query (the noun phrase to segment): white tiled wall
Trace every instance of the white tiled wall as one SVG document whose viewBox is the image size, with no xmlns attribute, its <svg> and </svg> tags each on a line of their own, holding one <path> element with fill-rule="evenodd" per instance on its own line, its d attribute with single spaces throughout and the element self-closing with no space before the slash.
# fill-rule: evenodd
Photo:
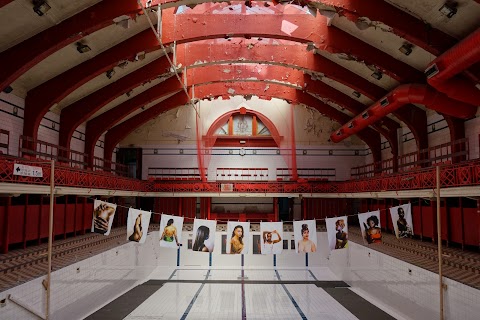
<svg viewBox="0 0 480 320">
<path fill-rule="evenodd" d="M 408 318 L 415 319 L 439 319 L 439 276 L 434 273 L 352 242 L 349 242 L 349 250 L 333 252 L 329 260 L 329 266 L 336 275 L 353 287 L 362 291 L 392 308 L 398 313 Z M 478 319 L 478 315 L 480 311 L 480 291 L 452 280 L 445 278 L 447 289 L 444 296 L 445 312 L 445 319 L 466 320 Z"/>
<path fill-rule="evenodd" d="M 52 276 L 52 303 L 53 319 L 80 319 L 101 307 L 135 286 L 147 280 L 158 267 L 166 267 L 167 275 L 176 267 L 178 250 L 158 247 L 158 231 L 150 232 L 144 245 L 130 243 L 95 256 L 54 272 Z M 357 244 L 350 242 L 348 249 L 335 251 L 330 254 L 327 245 L 327 236 L 325 232 L 317 232 L 317 252 L 309 255 L 309 267 L 329 267 L 336 277 L 345 281 L 360 293 L 373 299 L 407 319 L 438 319 L 438 275 Z M 445 279 L 447 286 L 445 293 L 445 319 L 465 320 L 478 319 L 480 300 L 480 291 L 451 280 Z M 0 293 L 0 299 L 4 299 L 9 295 L 41 313 L 44 313 L 45 291 L 41 284 L 42 277 Z M 182 246 L 180 258 L 180 268 L 209 268 L 209 254 L 194 252 L 187 250 L 188 239 L 193 237 L 191 232 L 183 231 L 182 236 Z M 305 268 L 305 254 L 297 254 L 290 248 L 293 232 L 284 232 L 284 239 L 289 240 L 289 248 L 278 255 L 276 261 L 278 269 Z M 215 239 L 215 250 L 212 254 L 212 268 L 241 268 L 241 258 L 236 255 L 221 254 L 221 236 L 227 232 L 217 231 Z M 252 243 L 250 243 L 249 253 L 244 256 L 246 269 L 273 269 L 273 255 L 252 255 Z M 0 309 L 0 319 L 35 319 L 35 317 L 7 299 L 6 305 Z M 258 230 L 250 234 L 259 234 Z"/>
</svg>

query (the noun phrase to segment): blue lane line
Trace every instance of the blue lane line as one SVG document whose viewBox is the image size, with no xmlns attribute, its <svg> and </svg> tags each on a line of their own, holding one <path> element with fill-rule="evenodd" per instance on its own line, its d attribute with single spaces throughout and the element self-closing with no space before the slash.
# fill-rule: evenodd
<svg viewBox="0 0 480 320">
<path fill-rule="evenodd" d="M 181 320 L 185 320 L 188 315 L 188 314 L 193 306 L 193 305 L 198 297 L 205 284 L 205 281 L 199 288 L 194 296 L 191 301 L 189 305 L 181 318 Z M 210 270 L 208 270 L 205 280 L 207 280 L 209 276 L 210 272 Z"/>
<path fill-rule="evenodd" d="M 284 283 L 281 284 L 286 293 L 295 307 L 297 311 L 303 320 L 308 320 L 307 318 L 295 300 L 286 287 Z M 280 276 L 277 270 L 275 270 L 276 275 L 279 281 L 280 280 L 281 280 Z"/>
<path fill-rule="evenodd" d="M 315 276 L 311 270 L 308 270 L 311 275 L 314 279 L 315 281 L 319 281 L 318 280 Z"/>
</svg>

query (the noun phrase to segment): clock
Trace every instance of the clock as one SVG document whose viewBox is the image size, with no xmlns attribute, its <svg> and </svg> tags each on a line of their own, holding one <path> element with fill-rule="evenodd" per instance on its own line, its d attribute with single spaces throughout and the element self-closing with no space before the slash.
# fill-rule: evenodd
<svg viewBox="0 0 480 320">
<path fill-rule="evenodd" d="M 242 147 L 239 151 L 239 153 L 242 157 L 243 156 L 246 154 L 246 150 L 243 148 Z"/>
</svg>

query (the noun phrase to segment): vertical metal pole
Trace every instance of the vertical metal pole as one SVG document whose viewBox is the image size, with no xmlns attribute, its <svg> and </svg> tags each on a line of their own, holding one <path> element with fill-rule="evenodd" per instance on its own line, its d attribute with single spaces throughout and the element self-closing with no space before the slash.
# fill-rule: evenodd
<svg viewBox="0 0 480 320">
<path fill-rule="evenodd" d="M 440 320 L 444 320 L 444 302 L 443 285 L 443 281 L 442 266 L 443 262 L 442 247 L 441 228 L 440 199 L 440 167 L 439 164 L 436 168 L 436 190 L 437 212 L 437 231 L 438 253 L 439 269 L 440 301 Z"/>
<path fill-rule="evenodd" d="M 46 291 L 46 320 L 48 320 L 50 315 L 50 303 L 51 283 L 52 249 L 52 242 L 53 224 L 54 202 L 54 160 L 51 160 L 51 165 L 50 188 L 50 205 L 49 224 L 49 228 L 48 251 L 48 266 Z"/>
</svg>

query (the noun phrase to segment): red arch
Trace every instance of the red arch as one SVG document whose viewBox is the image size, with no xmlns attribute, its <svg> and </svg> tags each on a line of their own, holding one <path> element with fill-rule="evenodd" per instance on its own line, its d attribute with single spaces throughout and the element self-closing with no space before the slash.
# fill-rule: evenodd
<svg viewBox="0 0 480 320">
<path fill-rule="evenodd" d="M 213 83 L 195 87 L 195 96 L 201 99 L 212 97 L 222 97 L 227 98 L 231 95 L 227 92 L 235 89 L 235 94 L 241 95 L 254 94 L 260 98 L 269 100 L 273 98 L 277 98 L 286 100 L 291 103 L 301 103 L 312 107 L 323 113 L 325 106 L 322 102 L 311 96 L 303 92 L 299 92 L 292 88 L 286 88 L 276 84 L 271 84 L 268 90 L 264 91 L 265 85 L 262 83 L 247 83 L 243 82 L 227 83 Z M 188 102 L 185 94 L 181 92 L 131 118 L 112 128 L 108 131 L 105 137 L 105 143 L 104 156 L 106 160 L 111 159 L 114 148 L 122 139 L 135 129 L 163 112 Z M 357 134 L 361 139 L 365 141 L 372 151 L 374 161 L 381 161 L 380 136 L 371 129 L 368 128 Z M 329 117 L 342 124 L 352 119 L 334 108 Z"/>
<path fill-rule="evenodd" d="M 267 127 L 271 134 L 273 139 L 274 139 L 277 146 L 280 146 L 280 142 L 279 139 L 280 135 L 277 128 L 271 120 L 260 112 L 253 110 L 246 109 L 246 114 L 250 114 L 254 115 L 261 120 L 263 124 Z M 222 115 L 214 121 L 207 132 L 206 137 L 207 142 L 211 136 L 213 137 L 217 129 L 221 127 L 230 117 L 235 114 L 240 113 L 241 109 L 236 109 L 238 110 L 233 110 L 226 113 Z M 214 147 L 209 145 L 208 147 Z M 215 139 L 210 139 L 213 140 Z"/>
</svg>

